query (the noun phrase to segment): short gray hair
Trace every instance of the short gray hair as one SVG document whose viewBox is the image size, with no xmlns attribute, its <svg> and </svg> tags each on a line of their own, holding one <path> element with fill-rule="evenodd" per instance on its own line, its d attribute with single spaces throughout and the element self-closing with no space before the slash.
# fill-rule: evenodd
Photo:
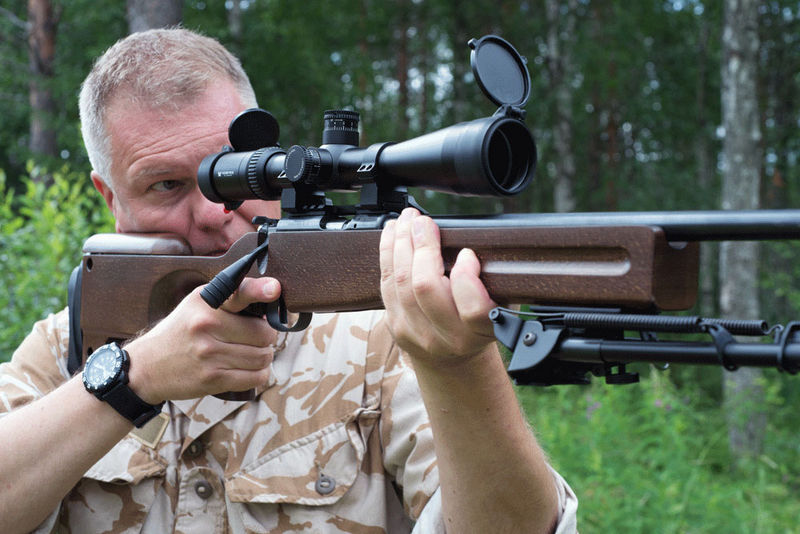
<svg viewBox="0 0 800 534">
<path fill-rule="evenodd" d="M 82 85 L 79 100 L 79 108 L 83 140 L 93 168 L 111 188 L 111 145 L 105 121 L 109 105 L 120 95 L 153 109 L 177 110 L 202 94 L 212 80 L 226 78 L 233 81 L 245 107 L 256 107 L 256 98 L 250 82 L 239 61 L 216 40 L 182 28 L 168 28 L 135 33 L 117 42 L 98 59 Z"/>
</svg>

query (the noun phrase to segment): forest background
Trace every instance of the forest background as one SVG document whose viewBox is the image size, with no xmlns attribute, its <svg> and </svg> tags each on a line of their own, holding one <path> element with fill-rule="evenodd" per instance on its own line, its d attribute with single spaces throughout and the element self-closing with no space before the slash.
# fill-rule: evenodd
<svg viewBox="0 0 800 534">
<path fill-rule="evenodd" d="M 277 1 L 30 0 L 0 2 L 0 284 L 0 361 L 7 361 L 34 321 L 65 306 L 67 275 L 80 260 L 81 243 L 92 233 L 114 229 L 100 197 L 92 190 L 77 117 L 77 93 L 94 57 L 132 30 L 177 23 L 220 39 L 243 60 L 262 107 L 271 110 L 280 122 L 282 144 L 318 145 L 324 109 L 349 108 L 362 112 L 362 143 L 398 141 L 495 112 L 472 79 L 467 40 L 493 32 L 507 39 L 526 57 L 533 82 L 526 112 L 540 151 L 536 183 L 524 195 L 503 201 L 418 193 L 421 203 L 434 213 L 648 210 L 798 207 L 800 168 L 800 3 L 796 0 L 637 0 L 401 0 Z M 518 389 L 520 399 L 555 467 L 564 474 L 580 497 L 581 532 L 800 532 L 798 416 L 799 378 L 773 371 L 724 373 L 716 368 L 678 368 L 662 371 L 640 366 L 641 383 L 622 387 L 595 380 L 592 385 Z M 800 318 L 800 304 L 795 243 L 704 245 L 700 298 L 694 314 L 762 318 L 779 323 Z"/>
</svg>

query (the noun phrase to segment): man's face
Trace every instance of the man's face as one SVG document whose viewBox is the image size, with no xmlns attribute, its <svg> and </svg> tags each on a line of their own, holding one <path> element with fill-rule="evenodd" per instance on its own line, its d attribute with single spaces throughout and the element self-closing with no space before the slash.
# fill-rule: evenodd
<svg viewBox="0 0 800 534">
<path fill-rule="evenodd" d="M 278 202 L 248 201 L 235 212 L 225 213 L 222 205 L 210 202 L 201 194 L 197 182 L 197 169 L 203 157 L 219 150 L 227 143 L 227 127 L 231 120 L 245 108 L 231 82 L 211 83 L 204 94 L 178 112 L 149 110 L 123 102 L 112 102 L 107 119 L 108 131 L 111 139 L 114 192 L 107 187 L 96 173 L 92 173 L 93 181 L 115 216 L 117 232 L 161 232 L 177 234 L 187 240 L 196 255 L 223 253 L 237 239 L 254 228 L 250 221 L 254 215 L 279 216 L 280 211 Z"/>
</svg>

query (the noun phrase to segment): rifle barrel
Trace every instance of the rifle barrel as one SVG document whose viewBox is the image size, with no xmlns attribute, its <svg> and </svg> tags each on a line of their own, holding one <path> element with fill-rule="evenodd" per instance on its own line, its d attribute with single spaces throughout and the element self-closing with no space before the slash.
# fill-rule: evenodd
<svg viewBox="0 0 800 534">
<path fill-rule="evenodd" d="M 441 228 L 475 226 L 484 228 L 495 226 L 505 227 L 524 226 L 559 227 L 598 226 L 652 226 L 662 228 L 669 241 L 702 241 L 800 239 L 800 210 L 787 209 L 783 210 L 736 210 L 621 212 L 538 213 L 528 214 L 505 214 L 490 216 L 452 216 L 433 217 Z"/>
</svg>

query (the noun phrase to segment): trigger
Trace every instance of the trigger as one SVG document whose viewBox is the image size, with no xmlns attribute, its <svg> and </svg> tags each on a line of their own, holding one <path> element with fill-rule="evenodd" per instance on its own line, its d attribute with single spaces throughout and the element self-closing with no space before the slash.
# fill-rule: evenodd
<svg viewBox="0 0 800 534">
<path fill-rule="evenodd" d="M 242 315 L 254 316 L 255 317 L 262 318 L 266 315 L 268 311 L 266 303 L 257 302 L 249 305 L 239 313 Z"/>
<path fill-rule="evenodd" d="M 278 331 L 285 332 L 294 332 L 303 330 L 309 326 L 312 317 L 312 313 L 304 312 L 300 313 L 297 321 L 291 326 L 288 325 L 288 313 L 282 294 L 277 300 L 266 304 L 266 312 L 267 320 L 271 327 Z"/>
</svg>

